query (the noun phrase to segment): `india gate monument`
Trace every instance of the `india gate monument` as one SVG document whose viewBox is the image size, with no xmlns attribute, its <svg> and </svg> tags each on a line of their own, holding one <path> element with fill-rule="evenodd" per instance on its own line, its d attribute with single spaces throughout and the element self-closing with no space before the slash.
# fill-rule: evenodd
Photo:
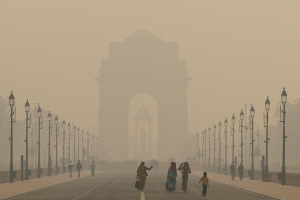
<svg viewBox="0 0 300 200">
<path fill-rule="evenodd" d="M 98 113 L 99 137 L 105 141 L 110 148 L 111 156 L 111 160 L 116 160 L 139 159 L 144 160 L 157 159 L 161 161 L 167 161 L 170 157 L 179 158 L 178 151 L 178 144 L 187 138 L 188 130 L 187 89 L 190 80 L 187 76 L 187 69 L 185 60 L 178 60 L 178 43 L 174 42 L 163 42 L 161 38 L 147 30 L 140 30 L 125 39 L 125 42 L 109 42 L 109 58 L 101 61 L 101 65 L 99 69 L 99 75 L 96 79 L 99 83 L 99 108 Z"/>
</svg>

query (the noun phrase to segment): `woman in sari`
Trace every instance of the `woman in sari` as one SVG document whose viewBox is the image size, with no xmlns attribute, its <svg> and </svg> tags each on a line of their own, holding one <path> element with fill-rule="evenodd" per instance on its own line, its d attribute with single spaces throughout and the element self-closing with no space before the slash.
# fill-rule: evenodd
<svg viewBox="0 0 300 200">
<path fill-rule="evenodd" d="M 173 191 L 174 193 L 176 186 L 176 181 L 177 173 L 176 164 L 175 162 L 171 162 L 171 166 L 169 167 L 168 174 L 168 185 L 167 190 L 168 192 L 172 192 Z"/>
<path fill-rule="evenodd" d="M 149 168 L 148 168 L 145 166 L 143 165 L 146 163 L 142 162 L 141 163 L 138 168 L 137 171 L 137 175 L 139 178 L 139 187 L 136 189 L 143 191 L 144 191 L 145 186 L 146 182 L 147 173 L 146 170 L 152 170 L 150 169 L 154 166 L 152 166 Z"/>
<path fill-rule="evenodd" d="M 188 162 L 183 162 L 185 163 L 181 163 L 179 168 L 177 169 L 181 171 L 182 175 L 182 189 L 186 194 L 187 188 L 188 174 L 191 173 L 191 172 Z"/>
</svg>

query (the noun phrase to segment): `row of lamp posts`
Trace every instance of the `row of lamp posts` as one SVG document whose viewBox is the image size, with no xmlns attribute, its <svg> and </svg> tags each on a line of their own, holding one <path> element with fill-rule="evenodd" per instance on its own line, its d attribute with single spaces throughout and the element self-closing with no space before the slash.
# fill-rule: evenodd
<svg viewBox="0 0 300 200">
<path fill-rule="evenodd" d="M 205 170 L 211 170 L 210 166 L 211 160 L 211 146 L 210 148 L 211 140 L 211 128 L 209 127 L 207 132 L 206 128 L 202 133 L 202 154 L 198 154 L 202 156 L 202 164 Z M 285 116 L 286 114 L 285 107 L 287 100 L 287 94 L 284 87 L 281 96 L 281 101 L 283 105 L 282 109 L 280 105 L 280 121 L 283 122 L 283 146 L 282 169 L 282 173 L 281 184 L 286 186 L 286 177 L 285 154 L 285 140 L 287 137 L 285 134 Z M 266 141 L 265 139 L 266 147 L 266 160 L 264 168 L 264 176 L 268 176 L 268 142 L 270 139 L 268 135 L 268 122 L 269 118 L 268 113 L 270 109 L 270 101 L 268 97 L 266 98 L 265 105 L 266 115 L 264 115 L 264 127 L 266 127 Z M 250 120 L 251 140 L 251 174 L 250 179 L 254 181 L 254 141 L 255 143 L 253 130 L 255 110 L 252 104 L 250 111 L 249 122 Z M 240 163 L 243 167 L 243 145 L 244 147 L 243 138 L 243 127 L 244 113 L 242 109 L 240 115 L 239 127 L 239 131 L 241 134 L 241 145 L 240 143 L 241 149 L 241 161 Z M 215 174 L 216 170 L 216 165 L 215 161 L 216 151 L 216 134 L 217 128 L 214 123 L 213 130 L 213 166 L 212 170 Z M 234 113 L 231 119 L 232 127 L 232 147 L 231 145 L 232 151 L 232 162 L 235 162 L 235 152 L 234 154 L 235 146 L 235 142 L 234 138 L 235 134 L 235 118 Z M 228 149 L 227 142 L 228 136 L 227 132 L 228 122 L 226 118 L 224 122 L 225 154 L 225 174 L 227 174 L 227 147 Z M 222 125 L 220 121 L 218 125 L 219 145 L 219 164 L 218 173 L 221 173 L 221 131 Z M 206 160 L 206 138 L 208 135 L 208 160 Z M 195 151 L 199 152 L 199 148 Z M 189 139 L 190 141 L 193 137 Z"/>
<path fill-rule="evenodd" d="M 9 99 L 9 105 L 11 109 L 10 117 L 11 119 L 11 132 L 9 140 L 10 140 L 10 169 L 9 174 L 10 178 L 10 182 L 13 182 L 13 180 L 16 176 L 16 171 L 13 170 L 13 123 L 15 122 L 16 114 L 15 102 L 15 98 L 12 90 Z M 25 180 L 28 180 L 31 173 L 28 165 L 29 161 L 28 156 L 28 129 L 30 128 L 31 120 L 31 114 L 29 118 L 30 105 L 27 98 L 25 105 L 26 121 L 26 139 L 23 141 L 26 142 L 26 151 L 25 174 Z M 40 154 L 40 132 L 42 128 L 42 111 L 39 105 L 37 112 L 38 122 L 38 139 L 37 143 L 38 147 L 38 155 L 37 174 L 37 178 L 40 178 L 42 173 L 41 169 Z M 48 172 L 47 176 L 51 176 L 52 172 L 51 163 L 50 146 L 51 126 L 52 116 L 50 110 L 47 117 L 49 124 L 49 131 L 48 154 Z M 56 156 L 55 175 L 59 174 L 58 173 L 58 149 L 57 139 L 59 135 L 58 118 L 56 115 L 54 122 L 56 127 L 55 132 L 56 130 L 56 141 L 55 145 L 56 149 Z M 65 173 L 65 135 L 66 135 L 65 131 L 66 123 L 64 119 L 62 123 L 63 131 L 63 147 L 62 145 L 63 151 L 63 168 L 62 173 Z M 68 156 L 70 161 L 71 151 L 70 147 L 71 137 L 71 126 L 69 122 L 67 126 L 69 133 L 69 137 L 68 141 L 69 143 L 68 150 L 69 148 Z M 87 131 L 87 151 L 85 152 L 82 151 L 82 160 L 86 153 L 89 158 L 89 151 L 90 135 Z M 75 124 L 73 128 L 74 136 L 74 163 L 75 161 L 75 151 L 76 127 Z M 77 130 L 78 138 L 78 156 L 77 160 L 79 160 L 79 151 L 80 131 L 79 126 Z M 84 130 L 81 131 L 82 137 L 82 149 L 83 151 L 84 137 Z M 100 150 L 100 142 L 102 141 L 97 138 L 97 141 L 99 141 L 99 145 L 98 149 Z M 96 136 L 91 135 L 92 138 Z"/>
</svg>

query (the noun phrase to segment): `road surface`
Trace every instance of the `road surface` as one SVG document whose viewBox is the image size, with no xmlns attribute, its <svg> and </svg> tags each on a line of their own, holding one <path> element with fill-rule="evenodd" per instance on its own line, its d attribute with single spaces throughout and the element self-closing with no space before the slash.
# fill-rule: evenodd
<svg viewBox="0 0 300 200">
<path fill-rule="evenodd" d="M 168 193 L 165 189 L 166 176 L 167 172 L 166 170 L 149 170 L 145 191 L 141 192 L 134 188 L 136 175 L 135 170 L 128 170 L 124 171 L 118 170 L 108 170 L 96 174 L 95 177 L 90 176 L 86 177 L 34 191 L 9 198 L 11 200 L 46 200 L 50 199 L 61 200 L 94 200 L 98 199 L 109 200 L 178 200 L 197 200 L 201 199 L 212 200 L 232 200 L 236 199 L 251 200 L 274 200 L 274 198 L 236 188 L 210 180 L 210 185 L 206 197 L 201 197 L 202 187 L 199 183 L 199 177 L 191 175 L 189 176 L 187 193 L 184 193 L 181 189 L 181 175 L 179 171 L 178 174 L 177 183 L 175 192 Z"/>
</svg>

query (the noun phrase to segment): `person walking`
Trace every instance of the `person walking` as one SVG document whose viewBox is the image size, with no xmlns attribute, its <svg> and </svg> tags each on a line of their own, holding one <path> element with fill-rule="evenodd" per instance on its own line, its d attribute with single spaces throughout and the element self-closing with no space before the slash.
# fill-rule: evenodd
<svg viewBox="0 0 300 200">
<path fill-rule="evenodd" d="M 233 161 L 230 167 L 231 174 L 232 182 L 234 180 L 235 176 L 235 172 L 236 168 L 234 164 L 234 163 Z"/>
<path fill-rule="evenodd" d="M 182 189 L 184 192 L 185 194 L 187 191 L 187 186 L 188 178 L 188 174 L 191 173 L 191 172 L 188 162 L 183 162 L 185 163 L 181 163 L 179 168 L 178 169 L 182 174 Z"/>
<path fill-rule="evenodd" d="M 73 164 L 71 160 L 68 165 L 68 168 L 69 176 L 72 177 L 72 170 L 74 165 Z"/>
<path fill-rule="evenodd" d="M 241 163 L 240 166 L 238 168 L 238 172 L 240 180 L 244 179 L 243 178 L 243 172 L 244 168 Z"/>
<path fill-rule="evenodd" d="M 168 186 L 167 187 L 167 191 L 170 192 L 174 192 L 176 188 L 176 183 L 177 173 L 176 164 L 175 162 L 171 162 L 171 165 L 168 170 L 167 179 Z"/>
<path fill-rule="evenodd" d="M 94 162 L 94 159 L 91 164 L 91 171 L 93 178 L 94 176 L 95 168 L 96 166 Z"/>
<path fill-rule="evenodd" d="M 205 198 L 207 191 L 207 187 L 209 187 L 209 178 L 207 176 L 207 172 L 204 172 L 203 175 L 204 176 L 200 179 L 199 184 L 202 180 L 203 191 L 202 189 L 202 196 L 204 196 Z"/>
<path fill-rule="evenodd" d="M 81 165 L 80 160 L 78 160 L 78 162 L 76 166 L 76 168 L 78 172 L 78 177 L 80 177 L 80 173 L 82 168 L 82 163 Z"/>
<path fill-rule="evenodd" d="M 146 182 L 146 179 L 148 175 L 146 170 L 150 170 L 154 167 L 152 165 L 150 168 L 146 167 L 144 162 L 141 162 L 137 170 L 137 175 L 139 179 L 139 187 L 136 189 L 143 191 L 144 191 L 145 186 Z"/>
</svg>

